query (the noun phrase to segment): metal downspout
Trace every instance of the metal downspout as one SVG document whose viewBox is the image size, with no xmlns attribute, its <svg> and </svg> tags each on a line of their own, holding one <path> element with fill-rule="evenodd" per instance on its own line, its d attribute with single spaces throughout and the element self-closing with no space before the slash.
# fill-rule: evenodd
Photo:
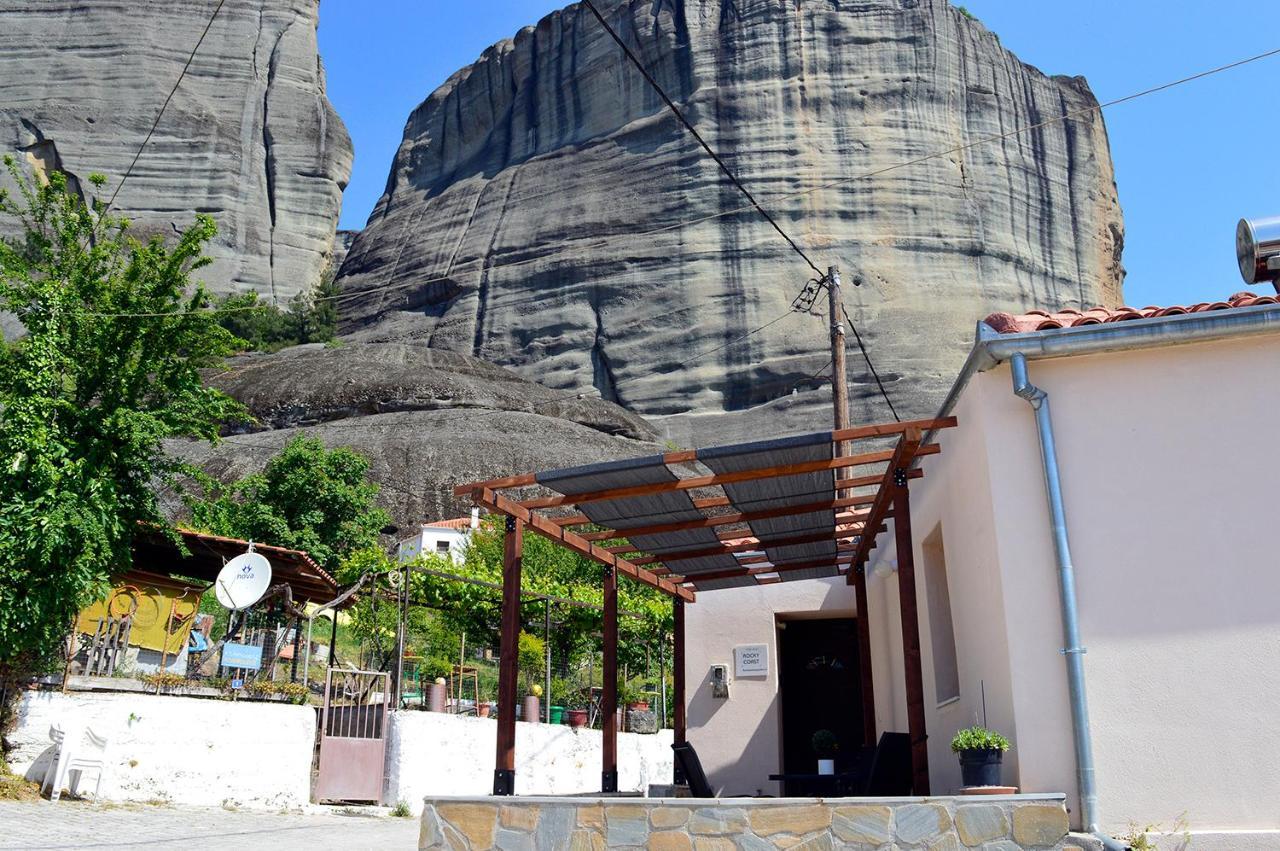
<svg viewBox="0 0 1280 851">
<path fill-rule="evenodd" d="M 1017 351 L 1010 359 L 1015 394 L 1029 403 L 1034 410 L 1042 458 L 1045 483 L 1057 565 L 1064 644 L 1062 651 L 1066 660 L 1082 820 L 1085 830 L 1100 839 L 1107 849 L 1125 849 L 1125 845 L 1101 832 L 1098 813 L 1098 801 L 1083 660 L 1085 650 L 1080 641 L 1077 601 L 1074 572 L 1070 550 L 1048 394 L 1029 382 L 1025 355 Z"/>
</svg>

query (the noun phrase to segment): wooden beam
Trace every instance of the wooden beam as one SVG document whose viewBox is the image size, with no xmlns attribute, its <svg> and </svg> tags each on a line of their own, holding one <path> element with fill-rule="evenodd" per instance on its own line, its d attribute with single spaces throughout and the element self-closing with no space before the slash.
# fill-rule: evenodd
<svg viewBox="0 0 1280 851">
<path fill-rule="evenodd" d="M 884 473 L 867 521 L 868 525 L 878 527 L 886 513 L 892 508 L 895 476 L 898 470 L 907 471 L 906 476 L 910 478 L 909 466 L 913 458 L 926 453 L 917 450 L 923 434 L 918 430 L 912 429 L 905 432 L 894 450 Z M 854 560 L 854 568 L 846 579 L 849 584 L 854 584 L 854 572 L 864 565 L 871 546 L 867 545 L 861 548 Z M 869 535 L 863 537 L 863 543 L 869 543 L 875 536 Z M 934 443 L 930 448 L 938 448 Z"/>
<path fill-rule="evenodd" d="M 773 564 L 767 555 L 741 557 L 737 559 L 739 565 L 744 566 L 769 565 Z M 856 543 L 841 543 L 836 547 L 837 553 L 853 553 L 856 549 Z M 669 567 L 658 567 L 653 569 L 655 573 L 670 578 L 676 582 L 675 575 Z M 773 567 L 766 567 L 763 572 L 768 572 Z"/>
<path fill-rule="evenodd" d="M 519 658 L 518 647 L 520 623 L 523 523 L 515 517 L 507 516 L 504 534 L 503 577 L 503 598 L 501 619 L 498 698 L 499 711 L 493 791 L 494 796 L 514 795 L 515 779 L 515 713 Z"/>
<path fill-rule="evenodd" d="M 868 487 L 881 484 L 883 476 L 877 475 L 838 480 L 838 487 L 842 489 Z M 594 523 L 586 515 L 578 513 L 549 518 L 552 523 L 561 526 L 586 525 Z M 725 507 L 732 504 L 726 496 L 694 499 L 693 504 L 696 509 L 703 509 Z M 850 498 L 846 505 L 870 505 L 875 501 L 875 493 Z M 923 478 L 924 474 L 923 470 L 917 468 L 910 470 L 909 477 L 913 479 Z M 633 531 L 632 530 L 612 530 L 611 535 L 617 537 Z"/>
<path fill-rule="evenodd" d="M 830 556 L 802 562 L 786 563 L 779 565 L 765 565 L 715 571 L 693 573 L 685 575 L 685 581 L 696 583 L 700 580 L 732 578 L 744 576 L 773 573 L 783 573 L 796 570 L 829 566 L 840 568 L 850 564 L 847 558 L 838 554 L 834 558 Z"/>
<path fill-rule="evenodd" d="M 957 423 L 956 417 L 946 417 L 914 420 L 901 422 L 868 425 L 836 430 L 831 433 L 833 443 L 855 440 L 891 436 L 904 433 L 912 428 L 924 431 L 955 427 Z M 527 473 L 518 475 L 461 485 L 454 487 L 454 497 L 467 497 L 478 488 L 497 490 L 535 485 L 537 473 Z M 663 465 L 689 463 L 697 460 L 698 450 L 679 450 L 661 455 Z"/>
<path fill-rule="evenodd" d="M 686 550 L 639 558 L 632 560 L 633 565 L 646 565 L 658 562 L 665 564 L 675 561 L 779 547 L 832 540 L 841 541 L 859 536 L 863 530 L 861 523 L 845 529 L 828 530 L 764 542 L 753 538 L 738 544 L 722 545 L 694 550 Z"/>
<path fill-rule="evenodd" d="M 602 771 L 601 792 L 606 793 L 616 793 L 618 788 L 617 753 L 618 715 L 618 602 L 617 571 L 607 564 L 604 568 L 603 595 L 603 678 L 602 701 Z"/>
<path fill-rule="evenodd" d="M 519 519 L 532 531 L 558 543 L 608 567 L 614 567 L 620 572 L 637 581 L 692 602 L 696 599 L 689 590 L 659 577 L 596 545 L 584 540 L 576 534 L 556 525 L 546 518 L 534 514 L 516 502 L 489 489 L 482 488 L 471 494 L 474 503 Z"/>
<path fill-rule="evenodd" d="M 660 534 L 684 530 L 742 524 L 759 520 L 811 513 L 830 509 L 836 500 L 831 500 L 821 503 L 809 503 L 798 507 L 799 511 L 789 507 L 760 512 L 732 514 L 698 520 L 613 531 L 583 533 L 583 539 L 593 541 L 615 539 L 621 537 L 627 539 L 643 535 Z M 835 518 L 837 523 L 855 522 L 864 519 L 869 513 L 865 511 L 836 513 Z M 718 531 L 717 536 L 723 540 L 743 537 L 743 531 Z M 638 552 L 637 548 L 620 545 L 606 548 L 611 552 Z"/>
<path fill-rule="evenodd" d="M 904 468 L 900 467 L 893 485 L 897 570 L 901 620 L 908 729 L 911 741 L 913 795 L 927 797 L 930 793 L 924 688 L 923 684 L 918 609 L 914 565 L 914 545 L 912 540 L 909 491 Z"/>
<path fill-rule="evenodd" d="M 887 462 L 894 458 L 894 450 L 885 450 L 870 453 L 705 476 L 694 477 L 663 482 L 525 500 L 517 503 L 527 509 L 549 508 L 570 504 L 580 505 L 586 503 L 671 492 L 676 492 L 743 482 L 805 474 Z M 926 447 L 919 447 L 915 455 L 931 455 L 941 451 L 937 443 Z M 851 487 L 846 482 L 841 487 Z"/>
</svg>

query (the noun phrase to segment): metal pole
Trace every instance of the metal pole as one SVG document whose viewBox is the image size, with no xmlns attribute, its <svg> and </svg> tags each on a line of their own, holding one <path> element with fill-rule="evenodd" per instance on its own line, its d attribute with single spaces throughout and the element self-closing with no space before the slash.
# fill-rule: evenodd
<svg viewBox="0 0 1280 851">
<path fill-rule="evenodd" d="M 828 268 L 827 283 L 829 308 L 832 373 L 834 427 L 838 430 L 849 427 L 848 393 L 845 332 L 843 324 L 843 313 L 840 272 L 836 265 Z M 868 618 L 869 610 L 865 573 L 858 564 L 850 568 L 855 571 L 854 579 L 857 614 L 857 630 L 864 745 L 873 747 L 876 743 L 874 687 L 871 656 L 871 644 Z M 836 457 L 848 454 L 848 443 L 841 441 L 833 448 Z M 837 498 L 847 494 L 837 487 Z M 837 470 L 837 484 L 844 475 Z"/>
<path fill-rule="evenodd" d="M 667 690 L 665 678 L 665 635 L 659 646 L 659 671 L 660 693 L 659 705 L 660 721 L 658 725 L 658 729 L 662 729 L 665 725 L 667 721 Z"/>
<path fill-rule="evenodd" d="M 336 655 L 336 636 L 338 623 L 337 620 L 337 609 L 330 610 L 331 618 L 331 633 L 327 668 L 334 667 Z"/>
<path fill-rule="evenodd" d="M 456 693 L 455 700 L 455 714 L 462 714 L 462 709 L 461 701 L 462 697 L 462 685 L 464 677 L 465 667 L 465 657 L 466 635 L 465 630 L 462 630 L 460 640 L 460 654 L 458 670 L 455 686 Z M 477 690 L 474 696 L 476 705 L 475 709 L 478 717 L 479 709 L 479 695 Z"/>
<path fill-rule="evenodd" d="M 551 705 L 552 701 L 551 678 L 552 653 L 550 637 L 551 619 L 551 603 L 549 599 L 545 601 L 544 626 L 545 676 L 544 699 L 545 697 L 544 716 L 545 723 L 551 724 Z"/>
<path fill-rule="evenodd" d="M 307 619 L 307 636 L 306 645 L 304 651 L 304 666 L 303 683 L 304 687 L 309 687 L 309 673 L 311 652 L 312 640 L 312 631 L 314 619 L 314 615 Z"/>
<path fill-rule="evenodd" d="M 404 651 L 407 627 L 407 611 L 409 595 L 408 591 L 409 573 L 407 567 L 402 570 L 399 592 L 399 620 L 397 630 L 395 676 L 394 705 L 399 709 L 403 690 Z"/>
</svg>

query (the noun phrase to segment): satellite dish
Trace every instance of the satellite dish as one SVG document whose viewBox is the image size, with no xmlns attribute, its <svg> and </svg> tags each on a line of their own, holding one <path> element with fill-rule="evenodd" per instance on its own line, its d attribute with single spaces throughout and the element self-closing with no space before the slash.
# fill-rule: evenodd
<svg viewBox="0 0 1280 851">
<path fill-rule="evenodd" d="M 260 600 L 268 588 L 272 577 L 272 569 L 268 560 L 259 553 L 251 551 L 234 558 L 225 564 L 215 582 L 215 592 L 218 600 L 225 608 L 236 611 L 246 609 Z"/>
</svg>

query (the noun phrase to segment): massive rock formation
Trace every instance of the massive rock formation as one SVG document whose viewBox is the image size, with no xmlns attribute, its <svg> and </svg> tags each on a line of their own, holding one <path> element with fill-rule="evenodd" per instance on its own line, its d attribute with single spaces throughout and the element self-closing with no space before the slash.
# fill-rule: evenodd
<svg viewBox="0 0 1280 851">
<path fill-rule="evenodd" d="M 339 272 L 350 339 L 409 339 L 495 361 L 551 387 L 589 391 L 657 420 L 680 442 L 708 441 L 828 423 L 829 392 L 805 380 L 828 363 L 826 321 L 787 309 L 812 272 L 724 179 L 585 8 L 573 5 L 485 51 L 476 63 L 457 72 L 411 114 L 385 193 Z M 943 0 L 613 0 L 598 4 L 700 131 L 821 267 L 837 263 L 845 273 L 847 304 L 901 413 L 930 414 L 953 378 L 977 318 L 997 309 L 1118 302 L 1122 225 L 1103 122 L 1084 79 L 1046 76 L 1003 49 L 995 35 Z M 849 369 L 858 418 L 887 417 L 854 351 Z M 1066 114 L 1076 118 L 991 142 L 977 141 Z"/>
<path fill-rule="evenodd" d="M 592 398 L 569 398 L 476 358 L 417 345 L 352 343 L 336 347 L 300 346 L 269 355 L 247 355 L 232 360 L 225 371 L 211 375 L 208 382 L 244 402 L 256 420 L 250 433 L 233 434 L 216 450 L 201 442 L 171 442 L 170 450 L 226 481 L 260 469 L 294 435 L 304 432 L 321 438 L 328 446 L 353 446 L 372 459 L 371 478 L 382 486 L 381 501 L 403 529 L 427 519 L 455 516 L 470 504 L 452 497 L 452 488 L 458 484 L 537 469 L 638 456 L 663 451 L 651 426 L 618 406 Z"/>
<path fill-rule="evenodd" d="M 116 210 L 134 220 L 139 232 L 171 234 L 190 224 L 197 211 L 213 214 L 220 230 L 208 252 L 215 262 L 200 275 L 217 293 L 253 289 L 282 301 L 313 287 L 330 258 L 343 189 L 349 177 L 352 151 L 348 133 L 325 97 L 325 82 L 317 51 L 318 0 L 227 0 L 116 202 Z M 126 172 L 215 7 L 215 0 L 159 0 L 87 3 L 80 0 L 0 0 L 0 152 L 18 152 L 29 170 L 60 168 L 77 177 L 85 192 L 89 172 L 108 175 L 107 196 Z"/>
</svg>

